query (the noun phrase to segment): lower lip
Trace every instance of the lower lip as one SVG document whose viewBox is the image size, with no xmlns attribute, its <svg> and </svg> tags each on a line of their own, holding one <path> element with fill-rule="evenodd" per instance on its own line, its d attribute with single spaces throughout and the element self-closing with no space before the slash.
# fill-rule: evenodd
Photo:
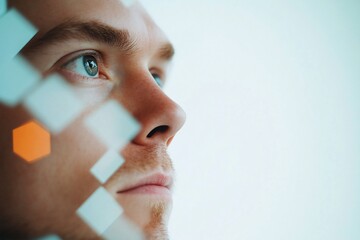
<svg viewBox="0 0 360 240">
<path fill-rule="evenodd" d="M 164 195 L 169 196 L 171 195 L 171 191 L 167 188 L 163 186 L 155 185 L 144 185 L 122 192 L 119 193 L 122 194 L 141 194 L 160 195 Z"/>
</svg>

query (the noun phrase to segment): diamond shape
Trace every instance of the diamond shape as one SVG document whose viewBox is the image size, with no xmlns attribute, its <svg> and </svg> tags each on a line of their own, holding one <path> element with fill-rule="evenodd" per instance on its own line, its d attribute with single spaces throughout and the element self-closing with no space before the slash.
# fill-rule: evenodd
<svg viewBox="0 0 360 240">
<path fill-rule="evenodd" d="M 104 154 L 95 164 L 91 169 L 90 171 L 101 183 L 105 183 L 110 176 L 124 163 L 124 159 L 115 151 L 114 150 L 110 150 Z"/>
<path fill-rule="evenodd" d="M 123 210 L 120 206 L 115 200 L 103 187 L 99 187 L 80 207 L 77 211 L 77 213 L 89 226 L 93 228 L 94 231 L 100 235 L 104 233 L 107 228 L 122 214 Z"/>
<path fill-rule="evenodd" d="M 7 9 L 7 0 L 0 0 L 0 17 L 6 13 Z"/>
<path fill-rule="evenodd" d="M 94 134 L 98 137 L 111 149 L 117 150 L 121 148 L 131 140 L 136 135 L 140 128 L 139 124 L 125 109 L 114 100 L 109 100 L 98 109 L 85 119 L 86 124 Z"/>
<path fill-rule="evenodd" d="M 0 101 L 7 105 L 12 107 L 19 103 L 23 96 L 37 83 L 38 83 L 41 77 L 40 76 L 35 69 L 30 66 L 22 57 L 18 56 L 0 66 L 0 71 L 2 74 L 2 79 L 0 82 Z"/>
<path fill-rule="evenodd" d="M 136 225 L 132 223 L 128 220 L 122 215 L 106 230 L 102 236 L 103 237 L 107 240 L 130 239 L 133 240 L 141 240 L 145 239 L 141 231 Z"/>
<path fill-rule="evenodd" d="M 27 109 L 36 117 L 41 121 L 54 133 L 59 133 L 79 115 L 84 107 L 84 105 L 77 97 L 71 86 L 67 83 L 58 75 L 53 75 L 48 78 L 34 91 L 28 96 L 26 98 L 24 103 Z"/>
<path fill-rule="evenodd" d="M 56 235 L 48 235 L 38 238 L 34 239 L 36 240 L 61 240 L 61 238 Z"/>
<path fill-rule="evenodd" d="M 135 0 L 122 0 L 122 3 L 127 7 L 129 7 L 135 3 Z"/>
<path fill-rule="evenodd" d="M 16 9 L 11 9 L 3 15 L 0 19 L 0 30 L 1 36 L 0 41 L 0 45 L 5 47 L 1 49 L 0 60 L 0 66 L 15 57 L 18 53 L 30 40 L 36 33 L 37 31 L 35 27 L 21 15 Z"/>
</svg>

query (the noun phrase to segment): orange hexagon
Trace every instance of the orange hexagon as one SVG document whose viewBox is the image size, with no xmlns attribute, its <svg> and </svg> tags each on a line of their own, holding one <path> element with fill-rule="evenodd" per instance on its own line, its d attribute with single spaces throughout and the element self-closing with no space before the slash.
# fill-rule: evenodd
<svg viewBox="0 0 360 240">
<path fill-rule="evenodd" d="M 13 130 L 13 151 L 18 155 L 27 161 L 32 162 L 51 153 L 51 149 L 50 134 L 38 124 L 35 121 L 31 121 Z"/>
</svg>

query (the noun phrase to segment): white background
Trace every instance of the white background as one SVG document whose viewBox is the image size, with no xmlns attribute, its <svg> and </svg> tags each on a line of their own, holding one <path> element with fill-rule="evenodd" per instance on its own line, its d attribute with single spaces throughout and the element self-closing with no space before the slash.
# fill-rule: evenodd
<svg viewBox="0 0 360 240">
<path fill-rule="evenodd" d="M 174 140 L 170 149 L 177 169 L 177 184 L 170 230 L 172 240 L 196 239 L 291 240 L 356 240 L 360 239 L 360 1 L 341 0 L 333 1 L 283 1 L 275 0 L 235 1 L 146 0 L 145 5 L 176 46 L 176 57 L 172 75 L 166 90 L 187 112 L 187 123 Z"/>
</svg>

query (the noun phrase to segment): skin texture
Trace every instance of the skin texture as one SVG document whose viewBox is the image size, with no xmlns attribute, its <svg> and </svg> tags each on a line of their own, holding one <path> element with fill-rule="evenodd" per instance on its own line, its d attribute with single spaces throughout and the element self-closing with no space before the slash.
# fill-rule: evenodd
<svg viewBox="0 0 360 240">
<path fill-rule="evenodd" d="M 171 161 L 166 151 L 172 139 L 185 122 L 185 112 L 164 93 L 154 80 L 152 74 L 159 74 L 164 81 L 171 61 L 160 57 L 159 48 L 168 41 L 166 37 L 146 13 L 140 4 L 136 3 L 129 8 L 122 5 L 121 1 L 113 0 L 56 0 L 41 0 L 21 1 L 9 1 L 10 6 L 15 7 L 40 30 L 29 46 L 51 29 L 60 24 L 71 21 L 86 22 L 96 22 L 117 29 L 127 30 L 134 41 L 135 51 L 128 55 L 116 47 L 97 42 L 77 39 L 40 45 L 36 50 L 26 46 L 22 54 L 45 76 L 55 72 L 60 74 L 73 85 L 79 97 L 87 103 L 86 111 L 59 134 L 51 136 L 51 155 L 30 164 L 12 152 L 12 129 L 34 119 L 21 104 L 13 109 L 0 104 L 0 229 L 0 236 L 23 239 L 54 233 L 65 239 L 99 239 L 96 233 L 83 222 L 75 213 L 81 204 L 101 185 L 89 171 L 94 164 L 107 150 L 104 144 L 91 133 L 84 125 L 85 117 L 100 106 L 105 100 L 112 99 L 121 104 L 141 123 L 141 130 L 133 140 L 124 148 L 118 150 L 125 160 L 124 165 L 103 185 L 123 207 L 125 216 L 143 231 L 147 239 L 168 239 L 166 228 L 172 203 L 171 197 L 154 194 L 118 194 L 119 190 L 155 173 L 172 177 L 174 172 Z M 96 80 L 90 79 L 84 80 L 73 67 L 63 64 L 88 51 L 96 52 L 101 56 L 103 61 L 99 66 L 100 75 Z"/>
</svg>

